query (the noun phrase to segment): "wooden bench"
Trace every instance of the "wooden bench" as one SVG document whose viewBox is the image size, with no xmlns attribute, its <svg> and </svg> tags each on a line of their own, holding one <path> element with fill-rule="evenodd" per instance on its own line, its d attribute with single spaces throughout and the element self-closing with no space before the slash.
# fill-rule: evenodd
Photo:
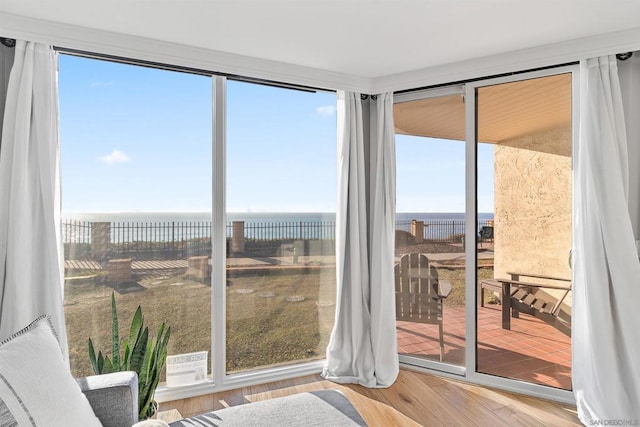
<svg viewBox="0 0 640 427">
<path fill-rule="evenodd" d="M 526 307 L 530 309 L 530 314 L 534 314 L 538 313 L 555 317 L 557 317 L 562 303 L 571 290 L 570 279 L 532 273 L 506 272 L 512 277 L 505 278 L 486 279 L 480 282 L 481 290 L 481 306 L 484 306 L 484 288 L 496 291 L 500 291 L 502 308 L 502 325 L 503 329 L 510 329 L 510 317 L 518 318 L 521 307 Z M 561 297 L 556 300 L 544 298 L 538 292 L 541 288 L 563 290 Z M 560 284 L 542 283 L 538 283 L 520 280 L 521 277 L 533 279 L 541 279 L 561 282 Z"/>
</svg>

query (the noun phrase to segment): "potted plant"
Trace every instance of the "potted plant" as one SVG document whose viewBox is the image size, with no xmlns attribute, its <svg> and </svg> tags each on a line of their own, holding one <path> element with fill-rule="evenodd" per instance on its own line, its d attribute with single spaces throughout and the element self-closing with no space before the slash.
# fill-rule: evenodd
<svg viewBox="0 0 640 427">
<path fill-rule="evenodd" d="M 143 420 L 151 417 L 156 413 L 157 405 L 154 399 L 155 390 L 158 384 L 162 370 L 165 364 L 167 355 L 167 346 L 170 335 L 170 327 L 165 329 L 165 321 L 160 326 L 155 343 L 146 326 L 145 328 L 141 307 L 138 306 L 131 323 L 128 340 L 119 338 L 117 308 L 116 309 L 115 293 L 112 293 L 112 346 L 111 359 L 107 356 L 103 356 L 102 351 L 98 351 L 97 358 L 92 340 L 89 337 L 88 348 L 90 361 L 95 373 L 100 374 L 124 371 L 133 371 L 137 373 L 139 390 L 138 397 L 139 419 Z"/>
</svg>

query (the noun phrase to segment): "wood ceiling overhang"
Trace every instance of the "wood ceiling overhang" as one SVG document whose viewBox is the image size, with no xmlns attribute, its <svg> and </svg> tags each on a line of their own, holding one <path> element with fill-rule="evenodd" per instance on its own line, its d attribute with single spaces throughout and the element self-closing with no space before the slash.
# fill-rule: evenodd
<svg viewBox="0 0 640 427">
<path fill-rule="evenodd" d="M 500 143 L 524 136 L 571 125 L 571 73 L 551 76 L 478 88 L 478 138 L 480 142 Z M 465 140 L 465 109 L 462 94 L 394 104 L 394 118 L 397 133 L 402 134 L 457 140 Z"/>
</svg>

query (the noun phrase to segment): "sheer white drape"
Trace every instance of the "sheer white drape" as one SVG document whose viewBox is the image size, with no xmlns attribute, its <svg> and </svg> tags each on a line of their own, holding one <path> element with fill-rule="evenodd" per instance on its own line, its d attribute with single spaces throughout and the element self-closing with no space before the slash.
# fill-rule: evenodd
<svg viewBox="0 0 640 427">
<path fill-rule="evenodd" d="M 589 426 L 594 420 L 640 420 L 640 363 L 640 329 L 637 319 L 638 305 L 640 301 L 640 265 L 628 209 L 629 193 L 627 143 L 621 93 L 615 56 L 585 60 L 581 64 L 581 110 L 579 143 L 575 154 L 574 173 L 575 199 L 574 210 L 574 232 L 575 254 L 574 259 L 573 344 L 573 388 L 581 421 Z"/>
<path fill-rule="evenodd" d="M 368 387 L 388 387 L 396 380 L 399 369 L 396 341 L 393 264 L 395 214 L 395 155 L 392 94 L 381 94 L 371 101 L 365 101 L 365 109 L 359 94 L 339 91 L 337 104 L 338 126 L 338 200 L 336 236 L 337 296 L 335 324 L 327 350 L 327 364 L 323 372 L 324 378 L 343 383 L 356 383 Z"/>
<path fill-rule="evenodd" d="M 393 97 L 391 93 L 377 95 L 376 101 L 371 103 L 371 115 L 372 121 L 370 140 L 370 225 L 369 230 L 371 314 L 371 338 L 375 363 L 375 375 L 378 385 L 389 386 L 397 379 L 399 368 L 396 333 L 394 279 L 396 175 L 395 140 L 395 128 L 393 118 Z"/>
<path fill-rule="evenodd" d="M 14 60 L 14 48 L 8 47 L 1 43 L 0 44 L 0 136 L 2 128 L 5 106 L 5 101 L 10 73 Z"/>
<path fill-rule="evenodd" d="M 629 185 L 629 210 L 636 240 L 640 238 L 640 120 L 636 119 L 640 116 L 640 52 L 636 52 L 632 57 L 624 61 L 618 61 L 618 70 L 622 95 L 628 145 Z"/>
<path fill-rule="evenodd" d="M 66 359 L 67 351 L 66 331 L 64 322 L 62 292 L 63 280 L 63 261 L 60 234 L 60 199 L 57 76 L 57 59 L 52 47 L 30 42 L 16 41 L 15 56 L 10 75 L 6 98 L 0 150 L 0 339 L 25 326 L 41 314 L 51 315 Z"/>
</svg>

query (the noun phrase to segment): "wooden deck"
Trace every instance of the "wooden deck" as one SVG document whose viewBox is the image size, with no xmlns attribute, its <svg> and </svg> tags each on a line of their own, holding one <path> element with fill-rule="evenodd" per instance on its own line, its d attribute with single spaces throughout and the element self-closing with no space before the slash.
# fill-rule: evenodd
<svg viewBox="0 0 640 427">
<path fill-rule="evenodd" d="M 478 308 L 478 337 L 477 364 L 479 372 L 570 390 L 572 386 L 571 379 L 571 339 L 556 328 L 531 315 L 521 313 L 520 318 L 511 319 L 512 325 L 511 330 L 502 329 L 500 305 L 487 304 Z M 436 325 L 397 321 L 397 328 L 399 353 L 421 357 L 436 361 L 439 360 L 439 348 L 438 329 Z M 464 307 L 445 307 L 443 316 L 445 352 L 443 362 L 457 365 L 464 365 L 466 327 Z"/>
<path fill-rule="evenodd" d="M 99 262 L 90 260 L 65 260 L 64 266 L 66 270 L 102 270 L 102 266 Z"/>
<path fill-rule="evenodd" d="M 258 272 L 264 269 L 291 269 L 306 270 L 323 268 L 335 266 L 335 256 L 300 256 L 298 263 L 294 264 L 291 257 L 278 257 L 256 258 L 247 257 L 235 258 L 226 258 L 227 269 L 253 271 Z M 173 269 L 188 268 L 188 260 L 152 260 L 146 261 L 132 260 L 132 270 L 137 271 L 162 270 Z M 103 270 L 104 268 L 99 262 L 86 260 L 65 260 L 65 270 Z"/>
<path fill-rule="evenodd" d="M 172 269 L 187 268 L 188 260 L 161 260 L 159 261 L 132 261 L 132 270 L 153 270 Z M 103 266 L 97 261 L 79 260 L 65 260 L 65 270 L 102 270 Z"/>
</svg>

